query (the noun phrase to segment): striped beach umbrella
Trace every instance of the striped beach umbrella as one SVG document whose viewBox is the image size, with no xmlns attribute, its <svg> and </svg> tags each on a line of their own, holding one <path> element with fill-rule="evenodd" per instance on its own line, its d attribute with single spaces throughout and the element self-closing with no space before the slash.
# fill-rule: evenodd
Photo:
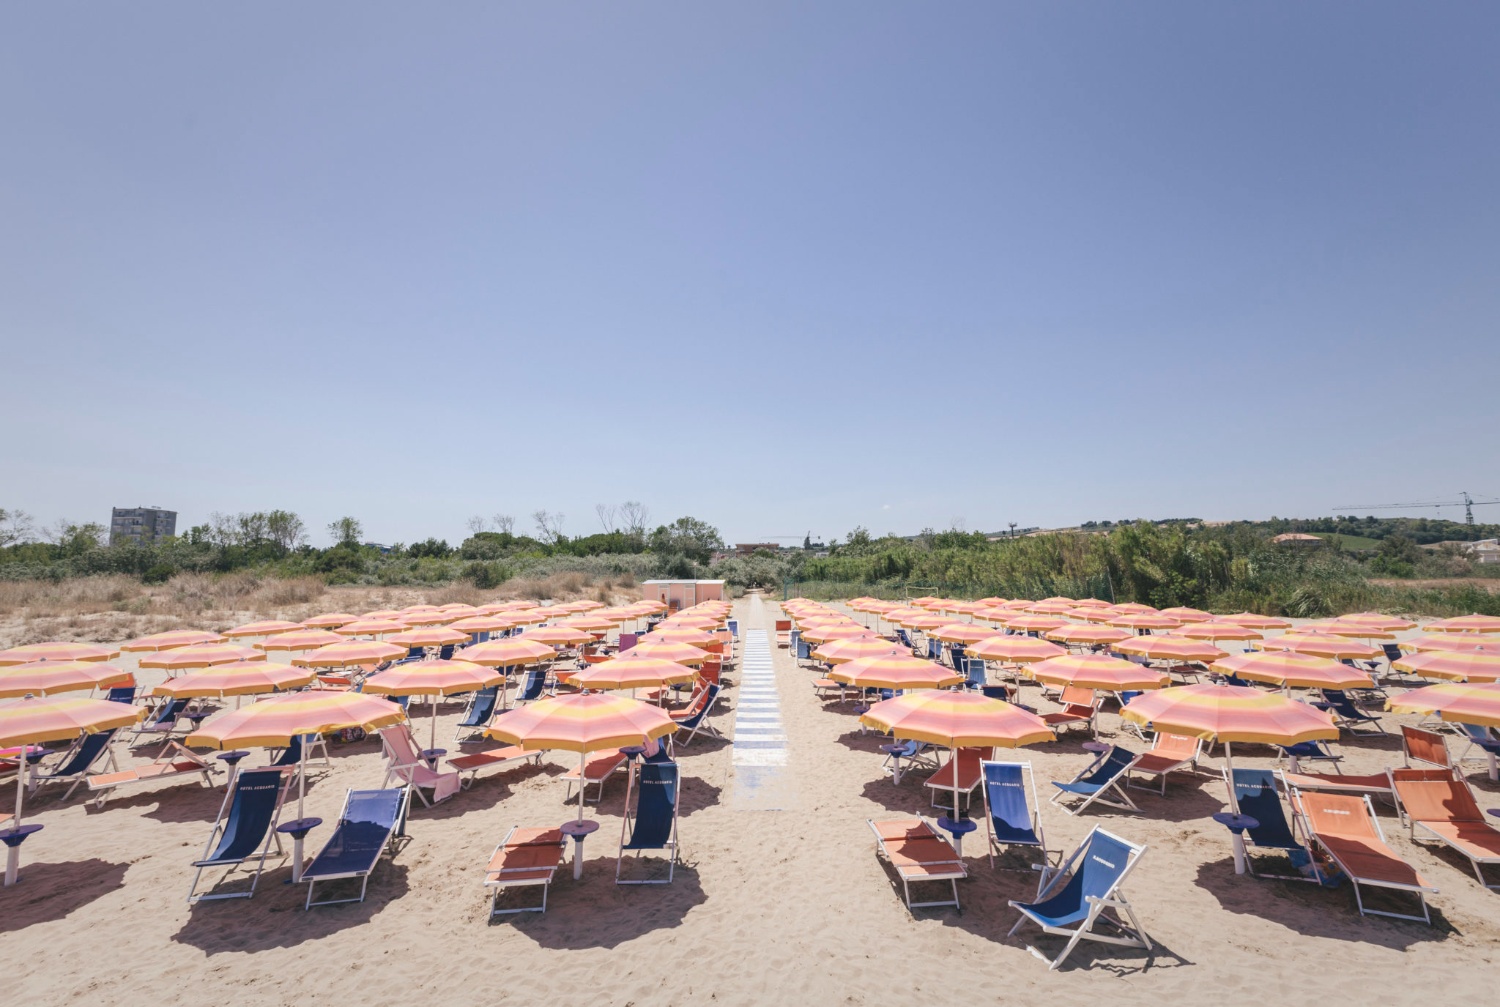
<svg viewBox="0 0 1500 1007">
<path fill-rule="evenodd" d="M 1427 678 L 1435 678 L 1459 682 L 1494 682 L 1500 679 L 1500 649 L 1496 653 L 1432 651 L 1405 656 L 1391 664 L 1393 669 Z"/>
<path fill-rule="evenodd" d="M 1003 624 L 1008 630 L 1024 632 L 1049 632 L 1069 625 L 1066 620 L 1052 615 L 1020 615 L 1007 620 Z"/>
<path fill-rule="evenodd" d="M 1089 645 L 1115 643 L 1129 638 L 1131 634 L 1123 630 L 1106 626 L 1082 625 L 1066 625 L 1044 633 L 1047 640 L 1072 645 Z"/>
<path fill-rule="evenodd" d="M 1140 691 L 1163 688 L 1170 683 L 1170 678 L 1165 674 L 1142 665 L 1104 654 L 1081 654 L 1057 657 L 1027 667 L 1028 676 L 1046 684 L 1064 687 L 1071 686 L 1098 691 L 1120 692 L 1125 691 Z"/>
<path fill-rule="evenodd" d="M 375 665 L 387 661 L 392 661 L 406 656 L 408 648 L 384 641 L 346 640 L 313 649 L 292 658 L 290 663 L 294 666 L 308 668 L 341 668 L 353 666 Z"/>
<path fill-rule="evenodd" d="M 1296 628 L 1295 632 L 1299 634 L 1309 634 L 1330 635 L 1362 639 L 1395 639 L 1395 631 L 1386 630 L 1374 624 L 1350 622 L 1340 619 L 1333 619 L 1310 622 Z"/>
<path fill-rule="evenodd" d="M 1391 632 L 1400 632 L 1416 628 L 1417 624 L 1412 621 L 1382 614 L 1373 612 L 1360 612 L 1346 615 L 1339 617 L 1342 622 L 1366 624 Z"/>
<path fill-rule="evenodd" d="M 108 663 L 79 661 L 40 661 L 0 668 L 0 698 L 22 697 L 29 694 L 41 696 L 64 692 L 85 691 L 130 683 L 134 678 L 130 671 Z"/>
<path fill-rule="evenodd" d="M 1398 643 L 1403 650 L 1419 652 L 1437 651 L 1456 652 L 1489 652 L 1500 653 L 1500 635 L 1464 634 L 1436 634 L 1412 638 Z"/>
<path fill-rule="evenodd" d="M 260 660 L 235 662 L 190 671 L 153 688 L 154 695 L 188 698 L 223 698 L 231 696 L 256 695 L 302 688 L 310 683 L 314 677 L 313 672 L 277 662 L 265 661 L 262 655 Z"/>
<path fill-rule="evenodd" d="M 521 637 L 488 641 L 464 649 L 462 655 L 464 660 L 492 667 L 505 667 L 531 665 L 555 659 L 558 654 L 553 647 Z"/>
<path fill-rule="evenodd" d="M 812 652 L 814 658 L 830 664 L 839 664 L 860 658 L 904 654 L 910 654 L 907 649 L 898 644 L 880 637 L 870 636 L 830 641 Z"/>
<path fill-rule="evenodd" d="M 345 642 L 346 638 L 336 633 L 323 629 L 303 629 L 268 637 L 253 644 L 256 648 L 267 651 L 305 651 L 332 644 Z"/>
<path fill-rule="evenodd" d="M 1288 629 L 1292 625 L 1288 620 L 1277 617 L 1266 616 L 1246 611 L 1225 616 L 1219 617 L 1221 621 L 1254 629 L 1265 630 Z"/>
<path fill-rule="evenodd" d="M 435 735 L 438 698 L 456 693 L 472 692 L 502 683 L 505 679 L 504 673 L 464 660 L 427 660 L 395 666 L 364 679 L 362 690 L 369 693 L 397 696 L 427 696 L 431 698 L 430 738 L 429 747 L 436 748 Z"/>
<path fill-rule="evenodd" d="M 1330 659 L 1289 651 L 1268 651 L 1227 656 L 1212 663 L 1211 669 L 1221 674 L 1272 684 L 1284 688 L 1371 688 L 1374 684 L 1369 673 Z"/>
<path fill-rule="evenodd" d="M 351 613 L 336 612 L 317 615 L 303 621 L 301 626 L 317 629 L 333 629 L 356 621 L 361 617 Z"/>
<path fill-rule="evenodd" d="M 1500 633 L 1500 617 L 1487 615 L 1474 614 L 1472 615 L 1440 620 L 1429 624 L 1423 628 L 1425 632 L 1458 633 Z"/>
<path fill-rule="evenodd" d="M 991 627 L 978 625 L 973 623 L 949 623 L 932 631 L 930 635 L 943 642 L 965 644 L 974 643 L 994 635 L 994 631 Z"/>
<path fill-rule="evenodd" d="M 1174 629 L 1179 627 L 1183 624 L 1181 620 L 1159 613 L 1130 613 L 1109 618 L 1107 625 L 1114 627 L 1126 629 Z"/>
<path fill-rule="evenodd" d="M 166 670 L 171 672 L 239 662 L 252 662 L 265 661 L 267 654 L 252 647 L 223 643 L 175 648 L 141 658 L 138 663 L 140 667 Z"/>
<path fill-rule="evenodd" d="M 968 647 L 966 652 L 971 656 L 1011 664 L 1023 664 L 1047 660 L 1067 654 L 1067 649 L 1051 642 L 1021 634 L 992 635 Z"/>
<path fill-rule="evenodd" d="M 409 648 L 420 647 L 454 645 L 468 641 L 468 634 L 443 625 L 414 627 L 385 637 L 385 642 L 396 644 Z"/>
<path fill-rule="evenodd" d="M 1120 653 L 1144 657 L 1153 660 L 1170 660 L 1192 662 L 1206 662 L 1220 659 L 1227 656 L 1226 652 L 1207 641 L 1191 639 L 1174 635 L 1151 635 L 1128 638 L 1113 645 L 1112 649 Z"/>
<path fill-rule="evenodd" d="M 1211 613 L 1190 607 L 1179 606 L 1161 610 L 1160 614 L 1177 619 L 1181 623 L 1194 623 L 1210 621 L 1213 617 Z"/>
<path fill-rule="evenodd" d="M 1254 642 L 1252 646 L 1260 651 L 1288 651 L 1320 657 L 1335 659 L 1373 659 L 1381 657 L 1383 653 L 1382 649 L 1357 641 L 1324 634 L 1287 634 L 1282 636 Z"/>
<path fill-rule="evenodd" d="M 525 638 L 532 641 L 557 646 L 573 646 L 593 640 L 593 634 L 587 630 L 561 625 L 549 625 L 530 630 L 525 633 Z M 713 639 L 705 634 L 700 634 L 706 637 L 709 643 Z M 666 637 L 656 637 L 661 640 Z"/>
<path fill-rule="evenodd" d="M 1437 714 L 1445 721 L 1500 728 L 1500 683 L 1441 683 L 1408 691 L 1387 701 L 1387 709 L 1399 713 Z"/>
<path fill-rule="evenodd" d="M 689 644 L 652 640 L 648 636 L 629 650 L 619 654 L 619 659 L 627 660 L 651 658 L 662 659 L 691 666 L 698 666 L 719 656 Z"/>
<path fill-rule="evenodd" d="M 1243 626 L 1224 620 L 1212 620 L 1207 622 L 1185 625 L 1176 631 L 1176 635 L 1192 639 L 1216 641 L 1225 640 L 1252 641 L 1261 639 L 1263 635 L 1257 628 Z"/>
<path fill-rule="evenodd" d="M 828 673 L 833 680 L 856 687 L 904 690 L 945 688 L 962 683 L 966 679 L 953 670 L 937 663 L 914 657 L 908 652 L 891 655 L 864 657 L 837 665 Z"/>
<path fill-rule="evenodd" d="M 193 630 L 180 630 L 153 634 L 135 639 L 120 645 L 121 652 L 155 652 L 195 645 L 224 643 L 226 638 L 222 635 L 210 632 Z"/>
<path fill-rule="evenodd" d="M 405 631 L 411 627 L 406 623 L 391 618 L 362 618 L 338 627 L 333 631 L 344 637 L 350 637 L 367 635 L 374 636 Z"/>
<path fill-rule="evenodd" d="M 225 631 L 223 635 L 228 638 L 235 639 L 246 637 L 267 636 L 299 630 L 303 627 L 298 623 L 281 620 L 263 620 L 242 625 Z"/>
<path fill-rule="evenodd" d="M 120 649 L 102 645 L 65 642 L 47 642 L 19 646 L 0 651 L 0 667 L 29 663 L 42 660 L 103 662 L 112 660 L 120 655 Z"/>
<path fill-rule="evenodd" d="M 602 691 L 647 688 L 657 688 L 692 683 L 699 674 L 688 666 L 656 658 L 640 658 L 633 660 L 615 658 L 591 666 L 570 676 L 568 683 L 582 689 Z"/>
</svg>

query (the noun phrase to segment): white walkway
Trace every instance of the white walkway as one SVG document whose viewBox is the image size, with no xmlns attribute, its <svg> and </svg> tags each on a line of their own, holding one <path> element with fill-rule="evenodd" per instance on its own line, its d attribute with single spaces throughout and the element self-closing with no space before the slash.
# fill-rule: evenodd
<svg viewBox="0 0 1500 1007">
<path fill-rule="evenodd" d="M 750 623 L 758 628 L 746 628 L 736 693 L 732 762 L 734 778 L 731 806 L 740 810 L 771 810 L 789 807 L 792 796 L 787 770 L 788 751 L 768 634 L 766 629 L 763 603 L 758 596 L 752 598 Z"/>
</svg>

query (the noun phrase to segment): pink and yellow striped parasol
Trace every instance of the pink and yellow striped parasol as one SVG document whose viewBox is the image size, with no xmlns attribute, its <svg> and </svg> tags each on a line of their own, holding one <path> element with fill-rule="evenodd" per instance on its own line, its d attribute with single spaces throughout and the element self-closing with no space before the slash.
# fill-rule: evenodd
<svg viewBox="0 0 1500 1007">
<path fill-rule="evenodd" d="M 311 683 L 314 676 L 311 671 L 261 659 L 256 661 L 244 661 L 193 670 L 157 686 L 153 691 L 154 695 L 189 698 L 196 697 L 225 697 L 263 694 L 301 688 Z"/>
<path fill-rule="evenodd" d="M 152 668 L 173 671 L 207 667 L 224 664 L 243 662 L 265 661 L 267 654 L 252 647 L 221 643 L 174 648 L 140 659 L 139 666 L 143 668 Z"/>
<path fill-rule="evenodd" d="M 130 671 L 108 663 L 77 661 L 39 661 L 0 668 L 0 698 L 20 697 L 30 694 L 41 696 L 64 692 L 85 691 L 133 682 L 133 676 Z"/>
<path fill-rule="evenodd" d="M 329 644 L 303 653 L 291 659 L 291 665 L 307 668 L 338 668 L 377 664 L 405 657 L 409 649 L 384 641 L 347 640 L 339 643 Z"/>
<path fill-rule="evenodd" d="M 179 630 L 153 634 L 132 640 L 120 645 L 121 652 L 154 652 L 189 646 L 209 644 L 217 644 L 225 642 L 225 636 L 216 633 L 192 630 Z"/>
<path fill-rule="evenodd" d="M 1130 638 L 1114 644 L 1112 649 L 1118 652 L 1155 660 L 1169 660 L 1193 662 L 1204 662 L 1216 660 L 1227 656 L 1226 652 L 1207 641 L 1190 639 L 1174 635 L 1150 635 Z"/>
<path fill-rule="evenodd" d="M 336 633 L 322 629 L 302 629 L 268 637 L 254 644 L 256 648 L 267 651 L 297 651 L 310 650 L 331 644 L 346 642 L 346 638 Z"/>
<path fill-rule="evenodd" d="M 1429 678 L 1435 678 L 1461 682 L 1494 682 L 1500 679 L 1500 651 L 1494 653 L 1433 651 L 1406 656 L 1392 663 L 1392 669 Z"/>
<path fill-rule="evenodd" d="M 1011 664 L 1023 664 L 1036 662 L 1066 655 L 1067 649 L 1054 643 L 1022 634 L 992 635 L 968 647 L 967 652 L 969 656 Z"/>
<path fill-rule="evenodd" d="M 829 672 L 833 680 L 856 687 L 906 690 L 944 688 L 959 684 L 965 680 L 963 676 L 944 666 L 905 653 L 861 658 L 839 664 Z"/>
<path fill-rule="evenodd" d="M 1027 667 L 1026 673 L 1038 681 L 1051 685 L 1115 692 L 1160 689 L 1171 683 L 1169 676 L 1151 668 L 1104 654 L 1079 654 L 1053 658 Z"/>
<path fill-rule="evenodd" d="M 303 627 L 298 623 L 281 620 L 263 620 L 242 625 L 225 631 L 223 635 L 228 638 L 233 639 L 258 636 L 269 636 L 298 630 Z"/>
<path fill-rule="evenodd" d="M 80 661 L 99 662 L 112 660 L 120 655 L 120 649 L 101 645 L 64 642 L 47 642 L 18 646 L 0 652 L 0 667 L 29 663 L 42 660 L 61 661 Z"/>
<path fill-rule="evenodd" d="M 1227 656 L 1212 663 L 1211 669 L 1221 674 L 1273 684 L 1283 688 L 1372 688 L 1374 684 L 1369 674 L 1358 669 L 1329 659 L 1288 651 L 1268 651 Z"/>
<path fill-rule="evenodd" d="M 1399 713 L 1437 714 L 1445 721 L 1500 728 L 1500 683 L 1442 683 L 1412 690 L 1387 700 L 1387 709 Z"/>
</svg>

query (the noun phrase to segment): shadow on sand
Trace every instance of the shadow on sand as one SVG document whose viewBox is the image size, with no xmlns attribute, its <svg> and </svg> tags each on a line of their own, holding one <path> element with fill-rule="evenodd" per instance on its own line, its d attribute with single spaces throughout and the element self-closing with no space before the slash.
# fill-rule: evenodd
<svg viewBox="0 0 1500 1007">
<path fill-rule="evenodd" d="M 122 887 L 124 875 L 130 864 L 104 861 L 97 858 L 79 861 L 26 863 L 23 857 L 17 885 L 0 891 L 0 933 L 18 931 L 34 924 L 61 919 L 94 901 Z"/>
<path fill-rule="evenodd" d="M 678 926 L 690 910 L 706 901 L 697 870 L 692 864 L 678 863 L 672 884 L 623 886 L 614 883 L 615 861 L 614 856 L 585 859 L 583 878 L 575 883 L 568 869 L 561 870 L 551 889 L 546 913 L 520 913 L 489 918 L 492 926 L 508 926 L 544 947 L 566 949 L 611 948 L 651 932 Z M 665 876 L 665 866 L 660 862 L 626 864 L 627 877 Z M 502 909 L 515 894 L 508 893 L 502 898 Z"/>
</svg>

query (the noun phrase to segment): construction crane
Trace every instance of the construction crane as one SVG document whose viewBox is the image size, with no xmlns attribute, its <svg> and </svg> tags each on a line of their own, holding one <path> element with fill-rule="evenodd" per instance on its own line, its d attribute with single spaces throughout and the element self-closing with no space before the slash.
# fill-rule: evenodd
<svg viewBox="0 0 1500 1007">
<path fill-rule="evenodd" d="M 1463 506 L 1465 510 L 1465 524 L 1474 525 L 1473 506 L 1500 505 L 1500 499 L 1490 498 L 1476 499 L 1465 491 L 1460 491 L 1458 500 L 1426 501 L 1372 505 L 1347 505 L 1334 508 L 1335 513 L 1351 513 L 1374 510 L 1387 510 L 1391 509 L 1408 510 Z"/>
</svg>

